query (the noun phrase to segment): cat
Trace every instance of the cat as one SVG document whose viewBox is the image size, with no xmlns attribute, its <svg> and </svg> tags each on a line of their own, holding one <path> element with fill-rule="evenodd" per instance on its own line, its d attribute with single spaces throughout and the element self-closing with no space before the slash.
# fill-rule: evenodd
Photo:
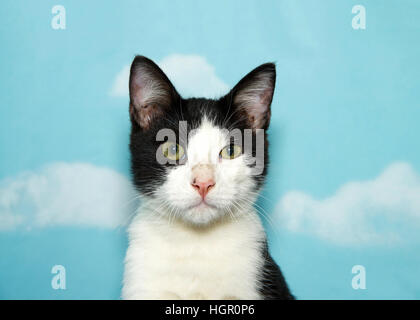
<svg viewBox="0 0 420 320">
<path fill-rule="evenodd" d="M 136 56 L 131 66 L 129 79 L 131 132 L 130 137 L 131 166 L 133 182 L 141 198 L 141 204 L 128 229 L 129 243 L 126 255 L 122 294 L 122 299 L 294 299 L 278 266 L 269 254 L 266 237 L 262 224 L 254 205 L 267 173 L 268 158 L 266 130 L 269 126 L 276 73 L 274 63 L 266 63 L 256 68 L 248 74 L 227 94 L 219 99 L 182 98 L 164 72 L 151 60 L 143 56 Z M 262 136 L 262 170 L 256 170 L 250 160 L 257 158 L 256 143 L 248 150 L 240 144 L 244 142 L 245 130 L 250 132 L 251 141 L 256 142 Z M 244 134 L 241 138 L 234 140 L 226 134 L 234 129 Z M 173 132 L 173 137 L 162 138 L 162 132 Z"/>
</svg>

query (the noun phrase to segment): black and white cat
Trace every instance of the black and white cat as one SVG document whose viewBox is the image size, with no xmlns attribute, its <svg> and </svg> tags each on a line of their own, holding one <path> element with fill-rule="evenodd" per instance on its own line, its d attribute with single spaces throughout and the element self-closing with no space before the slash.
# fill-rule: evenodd
<svg viewBox="0 0 420 320">
<path fill-rule="evenodd" d="M 152 61 L 142 56 L 137 56 L 132 63 L 130 74 L 130 115 L 132 126 L 130 145 L 133 181 L 142 199 L 142 203 L 129 228 L 129 245 L 126 256 L 122 295 L 123 299 L 293 299 L 280 270 L 269 254 L 264 230 L 254 204 L 265 178 L 268 161 L 266 132 L 270 119 L 270 108 L 275 86 L 275 65 L 271 63 L 263 64 L 249 73 L 225 96 L 217 100 L 199 98 L 185 99 L 181 97 L 162 70 Z M 250 161 L 256 154 L 256 146 L 248 150 L 226 133 L 234 129 L 240 132 L 251 132 L 252 141 L 256 142 L 257 131 L 263 134 L 263 169 L 256 175 Z M 175 138 L 160 139 L 162 129 L 174 132 Z"/>
</svg>

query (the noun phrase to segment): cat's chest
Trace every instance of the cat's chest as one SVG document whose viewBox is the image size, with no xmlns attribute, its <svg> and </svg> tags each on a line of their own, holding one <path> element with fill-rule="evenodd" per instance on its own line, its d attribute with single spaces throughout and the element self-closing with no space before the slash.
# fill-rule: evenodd
<svg viewBox="0 0 420 320">
<path fill-rule="evenodd" d="M 127 252 L 124 285 L 124 292 L 125 298 L 178 299 L 259 299 L 258 278 L 263 264 L 261 250 L 261 245 L 264 235 L 259 224 L 255 226 L 255 221 L 238 221 L 220 225 L 213 229 L 201 232 L 196 230 L 191 230 L 182 225 L 165 223 L 153 224 L 139 220 L 130 229 L 130 244 Z"/>
</svg>

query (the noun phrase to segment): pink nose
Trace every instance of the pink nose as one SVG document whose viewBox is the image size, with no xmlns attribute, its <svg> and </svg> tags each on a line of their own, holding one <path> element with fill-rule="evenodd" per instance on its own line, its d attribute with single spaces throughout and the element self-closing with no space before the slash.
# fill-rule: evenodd
<svg viewBox="0 0 420 320">
<path fill-rule="evenodd" d="M 205 181 L 201 181 L 197 179 L 194 179 L 191 185 L 196 189 L 203 199 L 205 198 L 205 197 L 212 187 L 214 187 L 215 183 L 213 179 L 210 179 Z"/>
</svg>

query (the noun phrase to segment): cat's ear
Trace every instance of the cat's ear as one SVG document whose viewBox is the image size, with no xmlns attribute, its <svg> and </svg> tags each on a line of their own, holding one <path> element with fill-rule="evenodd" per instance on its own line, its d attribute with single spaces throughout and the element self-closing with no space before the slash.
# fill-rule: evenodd
<svg viewBox="0 0 420 320">
<path fill-rule="evenodd" d="M 130 102 L 130 116 L 142 129 L 146 130 L 150 127 L 154 120 L 160 117 L 175 103 L 179 101 L 180 97 L 171 82 L 161 69 L 151 60 L 143 56 L 136 56 L 131 66 L 129 82 Z"/>
<path fill-rule="evenodd" d="M 276 76 L 275 64 L 271 63 L 266 63 L 256 68 L 249 73 L 234 87 L 230 93 L 233 104 L 236 110 L 240 111 L 246 119 L 251 129 L 267 129 L 269 125 L 271 114 L 271 110 L 270 108 L 274 92 Z"/>
</svg>

